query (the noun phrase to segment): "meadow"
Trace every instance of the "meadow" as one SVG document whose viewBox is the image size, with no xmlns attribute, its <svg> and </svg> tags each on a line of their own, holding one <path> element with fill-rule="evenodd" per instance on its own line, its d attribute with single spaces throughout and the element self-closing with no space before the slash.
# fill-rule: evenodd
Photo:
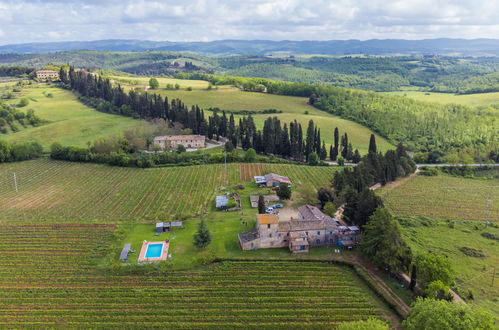
<svg viewBox="0 0 499 330">
<path fill-rule="evenodd" d="M 20 110 L 24 112 L 30 109 L 34 110 L 36 115 L 46 122 L 37 127 L 28 126 L 26 129 L 19 125 L 20 131 L 0 135 L 0 139 L 5 139 L 13 142 L 20 141 L 37 141 L 47 150 L 54 141 L 69 145 L 85 147 L 89 142 L 112 135 L 121 135 L 124 130 L 140 125 L 147 122 L 125 117 L 99 112 L 81 103 L 72 92 L 45 84 L 36 84 L 31 86 L 24 86 L 21 93 L 16 93 L 16 98 L 7 102 L 11 104 L 17 104 L 20 98 L 28 98 L 29 104 Z"/>
<path fill-rule="evenodd" d="M 105 243 L 112 240 L 113 225 L 70 224 L 40 225 L 0 224 L 0 288 L 0 328 L 63 327 L 91 327 L 120 328 L 138 327 L 187 328 L 280 328 L 332 328 L 339 322 L 366 318 L 370 316 L 392 318 L 393 314 L 388 311 L 350 268 L 329 263 L 281 261 L 277 262 L 239 261 L 224 262 L 189 270 L 170 270 L 165 263 L 157 271 L 140 275 L 115 272 L 103 272 L 98 266 L 106 251 Z"/>
<path fill-rule="evenodd" d="M 354 149 L 357 147 L 362 154 L 367 152 L 369 137 L 373 132 L 369 129 L 352 121 L 346 120 L 317 109 L 307 104 L 308 98 L 249 92 L 245 92 L 235 88 L 209 90 L 195 90 L 191 91 L 183 90 L 160 90 L 154 92 L 170 98 L 179 98 L 186 104 L 190 106 L 196 104 L 203 108 L 218 108 L 226 110 L 250 110 L 257 111 L 261 110 L 274 109 L 282 111 L 282 113 L 272 114 L 256 114 L 252 115 L 258 128 L 263 126 L 264 120 L 270 116 L 275 116 L 279 118 L 283 124 L 296 120 L 302 124 L 304 135 L 310 119 L 312 119 L 321 130 L 321 136 L 327 145 L 333 144 L 333 132 L 335 127 L 339 128 L 340 134 L 347 133 Z M 384 151 L 394 147 L 383 138 L 376 134 L 377 145 L 379 149 Z M 235 115 L 236 119 L 241 116 Z"/>
<path fill-rule="evenodd" d="M 493 313 L 495 317 L 499 317 L 499 280 L 492 281 L 494 269 L 499 263 L 499 245 L 497 240 L 481 236 L 485 233 L 492 234 L 499 239 L 499 228 L 495 226 L 486 226 L 475 221 L 439 221 L 426 218 L 420 219 L 415 217 L 402 219 L 404 237 L 415 253 L 424 253 L 430 251 L 440 253 L 448 257 L 457 276 L 456 284 L 460 295 L 468 301 L 478 305 Z M 466 249 L 471 249 L 479 254 L 468 253 Z M 473 295 L 473 299 L 469 298 L 470 289 Z"/>
<path fill-rule="evenodd" d="M 499 93 L 488 93 L 466 94 L 461 95 L 457 94 L 449 93 L 423 92 L 413 91 L 401 91 L 397 92 L 391 92 L 386 94 L 405 96 L 419 101 L 423 101 L 446 104 L 449 103 L 453 103 L 471 106 L 478 106 L 499 105 Z"/>
<path fill-rule="evenodd" d="M 468 220 L 476 220 L 483 221 L 488 220 L 499 222 L 499 205 L 496 200 L 499 195 L 499 179 L 485 179 L 456 177 L 447 175 L 427 176 L 419 175 L 393 189 L 386 187 L 378 191 L 384 199 L 385 204 L 395 215 L 412 216 L 424 216 L 441 219 Z M 488 200 L 494 200 L 489 204 Z"/>
<path fill-rule="evenodd" d="M 67 222 L 84 220 L 88 222 L 112 223 L 128 220 L 150 221 L 175 218 L 180 219 L 198 215 L 212 202 L 216 191 L 224 187 L 251 181 L 254 175 L 273 172 L 288 176 L 297 184 L 309 182 L 318 187 L 331 181 L 332 173 L 339 167 L 313 167 L 296 165 L 272 164 L 227 164 L 227 174 L 222 164 L 181 167 L 171 167 L 144 169 L 113 167 L 95 164 L 84 164 L 41 159 L 19 163 L 0 165 L 0 222 L 15 222 L 23 220 L 35 222 Z M 12 172 L 16 173 L 19 192 L 16 194 Z"/>
<path fill-rule="evenodd" d="M 179 79 L 164 77 L 155 77 L 159 84 L 159 88 L 162 89 L 166 88 L 166 84 L 170 84 L 174 86 L 177 84 L 182 88 L 186 88 L 190 87 L 193 89 L 206 89 L 209 85 L 208 81 L 200 80 L 187 80 Z M 108 77 L 114 81 L 114 82 L 123 84 L 123 85 L 128 87 L 141 86 L 149 86 L 150 77 L 138 76 L 116 76 L 112 75 Z"/>
</svg>

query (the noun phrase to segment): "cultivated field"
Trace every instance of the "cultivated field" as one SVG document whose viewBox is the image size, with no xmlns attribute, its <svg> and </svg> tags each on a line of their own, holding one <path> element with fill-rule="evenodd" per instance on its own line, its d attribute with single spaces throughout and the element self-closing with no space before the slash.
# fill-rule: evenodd
<svg viewBox="0 0 499 330">
<path fill-rule="evenodd" d="M 111 167 L 103 165 L 74 163 L 45 160 L 37 160 L 18 163 L 0 165 L 0 220 L 7 222 L 17 222 L 21 220 L 32 220 L 48 222 L 66 222 L 81 219 L 93 222 L 113 222 L 131 219 L 148 220 L 182 218 L 199 214 L 212 199 L 217 189 L 223 186 L 240 184 L 245 181 L 251 181 L 253 176 L 268 172 L 274 172 L 289 176 L 294 183 L 309 182 L 319 186 L 329 182 L 336 167 L 314 167 L 294 165 L 262 164 L 228 164 L 226 176 L 223 164 L 182 167 L 171 167 L 146 169 Z M 15 192 L 13 172 L 17 175 L 19 193 Z"/>
<path fill-rule="evenodd" d="M 176 83 L 182 88 L 186 88 L 190 87 L 193 89 L 206 89 L 209 84 L 207 81 L 199 80 L 188 80 L 171 78 L 161 77 L 155 77 L 158 81 L 160 90 L 166 88 L 166 84 L 172 84 L 174 87 Z M 141 86 L 149 86 L 149 77 L 133 76 L 110 76 L 109 78 L 116 82 L 128 87 Z"/>
<path fill-rule="evenodd" d="M 87 146 L 87 142 L 91 142 L 97 139 L 112 135 L 120 135 L 127 129 L 139 125 L 144 122 L 135 119 L 99 112 L 82 104 L 72 92 L 43 84 L 23 88 L 21 93 L 16 93 L 16 99 L 8 102 L 14 104 L 19 103 L 19 98 L 24 97 L 29 98 L 30 104 L 20 110 L 25 112 L 29 109 L 33 109 L 38 117 L 47 122 L 37 127 L 28 126 L 26 129 L 19 125 L 20 131 L 15 133 L 0 134 L 0 138 L 12 141 L 36 141 L 40 143 L 47 149 L 54 142 L 59 142 L 65 145 Z"/>
<path fill-rule="evenodd" d="M 415 99 L 415 100 L 432 102 L 441 103 L 453 103 L 467 105 L 471 106 L 492 105 L 499 105 L 499 93 L 482 93 L 472 94 L 458 95 L 450 93 L 431 93 L 411 91 L 403 91 L 399 92 L 390 92 L 389 94 L 404 96 Z"/>
<path fill-rule="evenodd" d="M 148 275 L 113 275 L 100 272 L 96 266 L 106 253 L 106 244 L 111 240 L 113 226 L 64 224 L 56 225 L 10 225 L 0 224 L 0 298 L 0 327 L 11 328 L 52 327 L 96 327 L 117 328 L 140 327 L 185 328 L 280 328 L 332 328 L 338 322 L 390 314 L 350 269 L 340 266 L 318 262 L 302 263 L 289 261 L 277 262 L 227 262 L 216 264 L 196 270 L 171 270 Z"/>
<path fill-rule="evenodd" d="M 171 90 L 153 91 L 169 98 L 179 98 L 186 104 L 190 106 L 196 104 L 203 108 L 212 108 L 216 107 L 227 110 L 257 110 L 275 109 L 283 111 L 283 113 L 273 114 L 258 114 L 252 115 L 258 127 L 263 127 L 264 120 L 270 116 L 276 116 L 281 119 L 282 123 L 287 123 L 296 120 L 302 124 L 304 135 L 310 118 L 321 128 L 321 136 L 327 144 L 333 143 L 333 132 L 335 127 L 340 128 L 340 134 L 347 133 L 354 149 L 357 147 L 362 154 L 367 153 L 369 138 L 372 131 L 365 127 L 352 121 L 346 120 L 319 110 L 307 104 L 308 98 L 267 94 L 263 93 L 244 92 L 234 88 L 209 91 L 205 90 L 195 90 L 191 91 L 181 90 Z M 384 139 L 377 135 L 377 145 L 380 150 L 386 150 L 394 147 Z"/>
<path fill-rule="evenodd" d="M 409 224 L 402 227 L 407 242 L 416 253 L 437 252 L 449 257 L 457 276 L 457 285 L 460 295 L 469 301 L 481 306 L 499 318 L 499 282 L 496 278 L 492 286 L 492 279 L 495 267 L 499 266 L 499 243 L 495 240 L 481 235 L 493 234 L 499 240 L 499 228 L 488 226 L 473 221 L 465 221 L 448 223 L 425 219 L 421 222 L 416 219 L 409 219 L 402 222 Z M 483 255 L 464 254 L 466 248 L 477 251 Z M 469 289 L 473 293 L 474 299 L 469 300 Z"/>
<path fill-rule="evenodd" d="M 425 216 L 444 219 L 454 219 L 477 220 L 483 221 L 488 219 L 499 223 L 499 204 L 497 200 L 499 193 L 499 179 L 472 179 L 442 175 L 431 177 L 420 175 L 393 189 L 384 188 L 379 192 L 385 201 L 385 205 L 396 215 L 416 216 Z M 490 198 L 493 202 L 487 203 Z M 490 204 L 490 208 L 486 207 Z"/>
</svg>

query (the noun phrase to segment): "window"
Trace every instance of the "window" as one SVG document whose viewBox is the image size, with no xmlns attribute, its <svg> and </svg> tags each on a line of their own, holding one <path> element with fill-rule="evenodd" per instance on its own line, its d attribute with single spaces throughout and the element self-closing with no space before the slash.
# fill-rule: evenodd
<svg viewBox="0 0 499 330">
<path fill-rule="evenodd" d="M 334 232 L 330 231 L 330 235 L 334 234 L 332 233 Z"/>
<path fill-rule="evenodd" d="M 300 250 L 305 250 L 305 246 L 301 245 L 303 246 L 300 246 Z"/>
<path fill-rule="evenodd" d="M 285 238 L 284 242 L 288 242 L 287 238 L 286 240 Z"/>
<path fill-rule="evenodd" d="M 267 224 L 267 228 L 270 229 L 271 227 L 271 225 L 269 224 Z"/>
<path fill-rule="evenodd" d="M 272 234 L 269 234 L 269 238 L 273 237 L 272 236 Z"/>
<path fill-rule="evenodd" d="M 317 235 L 320 235 L 320 231 L 319 232 L 318 230 Z"/>
<path fill-rule="evenodd" d="M 290 235 L 289 231 L 286 236 L 289 237 Z"/>
<path fill-rule="evenodd" d="M 309 234 L 307 231 L 306 233 L 307 237 Z"/>
<path fill-rule="evenodd" d="M 321 243 L 320 239 L 317 239 L 316 242 L 316 244 L 320 244 Z"/>
</svg>

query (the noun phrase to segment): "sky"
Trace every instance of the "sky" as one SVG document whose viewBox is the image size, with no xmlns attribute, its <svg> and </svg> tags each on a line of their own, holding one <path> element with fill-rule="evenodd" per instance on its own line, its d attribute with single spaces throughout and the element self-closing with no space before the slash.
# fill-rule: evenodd
<svg viewBox="0 0 499 330">
<path fill-rule="evenodd" d="M 226 39 L 306 40 L 373 39 L 419 39 L 444 37 L 457 38 L 499 38 L 499 0 L 203 0 L 165 0 L 161 1 L 133 0 L 0 0 L 0 44 L 59 41 L 114 39 L 135 39 L 165 41 L 206 41 Z"/>
</svg>

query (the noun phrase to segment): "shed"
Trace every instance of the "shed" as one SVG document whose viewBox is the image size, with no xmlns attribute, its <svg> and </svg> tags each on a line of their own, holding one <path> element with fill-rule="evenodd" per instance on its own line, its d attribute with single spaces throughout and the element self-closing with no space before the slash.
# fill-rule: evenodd
<svg viewBox="0 0 499 330">
<path fill-rule="evenodd" d="M 265 186 L 267 181 L 265 176 L 254 176 L 255 183 L 258 185 L 260 185 Z"/>
<path fill-rule="evenodd" d="M 159 222 L 161 223 L 156 223 L 156 232 L 160 233 L 161 232 L 166 232 L 170 231 L 171 225 L 171 223 L 169 222 Z"/>
<path fill-rule="evenodd" d="M 131 247 L 131 245 L 130 243 L 126 243 L 128 244 L 125 244 L 121 252 L 120 256 L 120 260 L 125 261 L 129 260 L 128 259 L 128 255 L 130 251 Z"/>
<path fill-rule="evenodd" d="M 224 208 L 226 207 L 228 203 L 228 199 L 227 196 L 223 195 L 219 196 L 216 196 L 216 208 Z"/>
</svg>

